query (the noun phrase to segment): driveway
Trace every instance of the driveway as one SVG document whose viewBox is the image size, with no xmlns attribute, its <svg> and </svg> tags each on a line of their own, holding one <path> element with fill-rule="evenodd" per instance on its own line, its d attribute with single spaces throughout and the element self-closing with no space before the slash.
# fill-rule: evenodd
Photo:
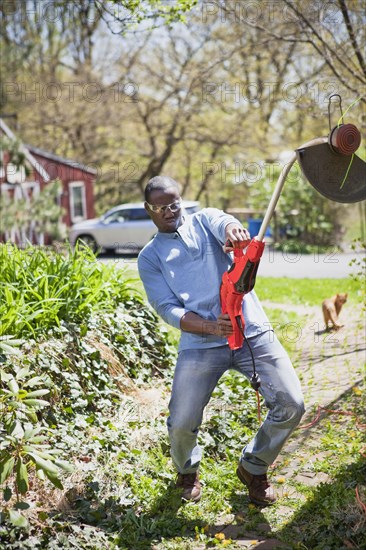
<svg viewBox="0 0 366 550">
<path fill-rule="evenodd" d="M 300 278 L 346 278 L 352 273 L 356 273 L 357 267 L 349 265 L 350 261 L 356 256 L 355 253 L 342 253 L 332 250 L 325 254 L 314 253 L 310 254 L 284 252 L 275 252 L 268 247 L 264 251 L 258 271 L 258 276 Z M 103 255 L 100 259 L 101 262 L 115 262 L 120 268 L 127 267 L 137 270 L 136 257 L 124 255 L 107 256 Z M 363 255 L 358 253 L 357 257 L 360 262 Z"/>
<path fill-rule="evenodd" d="M 258 276 L 299 278 L 346 278 L 352 273 L 357 272 L 357 268 L 353 265 L 349 265 L 355 254 L 351 253 L 342 253 L 332 250 L 325 254 L 314 253 L 310 254 L 284 252 L 275 252 L 268 248 L 264 252 L 258 271 Z M 357 259 L 361 260 L 361 254 L 359 254 Z"/>
</svg>

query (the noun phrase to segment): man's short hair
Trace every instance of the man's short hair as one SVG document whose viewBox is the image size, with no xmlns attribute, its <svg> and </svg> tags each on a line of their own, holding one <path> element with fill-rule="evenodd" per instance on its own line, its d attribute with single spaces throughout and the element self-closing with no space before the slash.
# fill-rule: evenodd
<svg viewBox="0 0 366 550">
<path fill-rule="evenodd" d="M 168 176 L 156 176 L 151 178 L 147 184 L 144 193 L 146 202 L 149 202 L 149 199 L 152 192 L 157 190 L 162 191 L 166 190 L 170 188 L 175 188 L 180 194 L 179 184 L 172 178 Z"/>
</svg>

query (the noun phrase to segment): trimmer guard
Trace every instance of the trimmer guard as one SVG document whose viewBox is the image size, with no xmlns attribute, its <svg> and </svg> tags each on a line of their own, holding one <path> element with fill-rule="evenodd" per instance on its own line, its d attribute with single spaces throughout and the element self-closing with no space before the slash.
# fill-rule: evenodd
<svg viewBox="0 0 366 550">
<path fill-rule="evenodd" d="M 349 156 L 343 155 L 333 152 L 328 143 L 319 144 L 300 148 L 296 150 L 296 155 L 302 171 L 304 175 L 311 185 L 322 195 L 331 200 L 342 203 L 352 203 L 361 201 L 366 199 L 366 163 L 357 156 Z"/>
</svg>

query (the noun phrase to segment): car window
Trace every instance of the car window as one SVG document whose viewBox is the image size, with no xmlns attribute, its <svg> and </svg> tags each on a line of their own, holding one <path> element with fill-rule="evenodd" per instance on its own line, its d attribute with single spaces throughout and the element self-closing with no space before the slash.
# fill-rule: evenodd
<svg viewBox="0 0 366 550">
<path fill-rule="evenodd" d="M 115 211 L 108 215 L 104 219 L 104 223 L 107 224 L 119 222 L 119 223 L 127 221 L 134 221 L 147 220 L 151 219 L 144 208 L 132 208 L 130 209 L 123 209 Z"/>
<path fill-rule="evenodd" d="M 106 216 L 103 221 L 107 224 L 114 223 L 121 223 L 128 220 L 129 218 L 130 211 L 128 210 L 118 210 Z"/>
<path fill-rule="evenodd" d="M 146 220 L 151 219 L 144 208 L 135 208 L 130 210 L 130 218 L 128 218 L 132 221 L 142 220 Z"/>
</svg>

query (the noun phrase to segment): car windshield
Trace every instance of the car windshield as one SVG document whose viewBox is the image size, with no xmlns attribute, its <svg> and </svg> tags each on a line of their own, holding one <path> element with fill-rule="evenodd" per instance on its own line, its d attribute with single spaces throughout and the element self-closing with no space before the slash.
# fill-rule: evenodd
<svg viewBox="0 0 366 550">
<path fill-rule="evenodd" d="M 116 223 L 122 223 L 128 221 L 133 221 L 150 220 L 149 216 L 144 208 L 134 207 L 136 208 L 122 209 L 118 210 L 108 213 L 103 217 L 103 221 L 105 224 Z"/>
</svg>

